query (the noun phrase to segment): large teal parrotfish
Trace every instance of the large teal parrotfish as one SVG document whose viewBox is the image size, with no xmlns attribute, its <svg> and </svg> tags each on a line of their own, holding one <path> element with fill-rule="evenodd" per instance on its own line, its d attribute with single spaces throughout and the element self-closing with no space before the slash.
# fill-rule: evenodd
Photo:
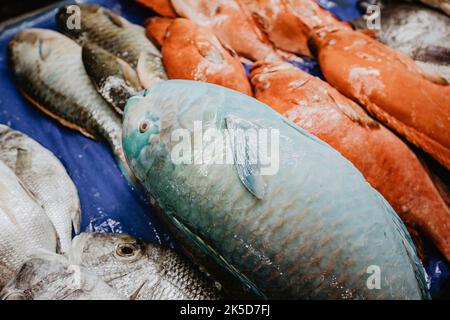
<svg viewBox="0 0 450 320">
<path fill-rule="evenodd" d="M 245 95 L 216 85 L 187 81 L 176 80 L 159 82 L 128 101 L 124 118 L 123 145 L 130 168 L 168 218 L 189 240 L 262 298 L 282 299 L 418 299 L 429 298 L 424 274 L 413 244 L 402 222 L 384 198 L 369 185 L 358 170 L 347 160 L 327 144 L 283 118 L 267 106 Z M 268 164 L 257 157 L 260 140 L 252 140 L 246 135 L 231 135 L 230 131 L 239 129 L 246 134 L 248 130 L 278 132 L 278 149 L 267 148 L 275 160 L 278 154 L 278 169 L 268 175 L 263 169 Z M 200 122 L 204 133 L 211 128 L 222 134 L 226 139 L 210 138 L 198 143 L 199 134 L 195 129 Z M 211 147 L 222 151 L 225 159 L 230 152 L 233 160 L 221 163 L 211 156 Z M 192 151 L 190 162 L 188 156 L 182 161 L 173 156 L 179 154 L 188 155 Z M 183 137 L 188 148 L 179 147 Z M 203 151 L 203 157 L 195 156 L 198 150 Z M 277 140 L 270 135 L 269 144 Z"/>
</svg>

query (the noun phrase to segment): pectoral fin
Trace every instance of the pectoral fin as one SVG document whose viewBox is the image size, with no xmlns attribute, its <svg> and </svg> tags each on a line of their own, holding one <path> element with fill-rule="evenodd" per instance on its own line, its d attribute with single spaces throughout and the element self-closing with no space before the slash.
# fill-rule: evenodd
<svg viewBox="0 0 450 320">
<path fill-rule="evenodd" d="M 230 136 L 231 147 L 233 153 L 236 171 L 241 181 L 249 192 L 259 199 L 263 199 L 266 193 L 267 186 L 263 178 L 260 174 L 260 165 L 257 154 L 258 150 L 257 141 L 251 141 L 245 133 L 249 130 L 257 130 L 258 126 L 248 121 L 233 115 L 229 115 L 225 117 L 226 128 L 232 132 L 233 132 Z"/>
</svg>

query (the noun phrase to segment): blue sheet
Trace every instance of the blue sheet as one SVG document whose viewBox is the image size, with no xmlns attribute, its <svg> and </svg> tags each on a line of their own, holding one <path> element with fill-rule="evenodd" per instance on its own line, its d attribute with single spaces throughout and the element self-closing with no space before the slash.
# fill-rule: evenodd
<svg viewBox="0 0 450 320">
<path fill-rule="evenodd" d="M 77 187 L 81 201 L 82 215 L 81 231 L 124 232 L 149 242 L 155 242 L 166 246 L 175 247 L 174 241 L 159 220 L 142 194 L 134 189 L 122 175 L 113 156 L 105 143 L 91 140 L 74 131 L 64 127 L 44 114 L 24 99 L 13 82 L 8 64 L 7 46 L 12 36 L 21 29 L 35 27 L 55 29 L 54 16 L 56 8 L 26 19 L 6 29 L 0 36 L 0 123 L 6 124 L 29 135 L 54 153 L 64 165 Z M 131 0 L 96 0 L 91 2 L 110 8 L 132 22 L 141 24 L 151 15 L 151 11 Z M 449 267 L 437 251 L 430 248 L 431 259 L 426 268 L 430 281 L 432 294 L 437 294 L 442 283 L 449 275 Z M 320 5 L 336 14 L 342 20 L 353 20 L 361 15 L 356 0 L 317 0 Z M 305 58 L 303 63 L 295 62 L 296 66 L 316 76 L 321 76 L 319 65 L 312 59 Z"/>
</svg>

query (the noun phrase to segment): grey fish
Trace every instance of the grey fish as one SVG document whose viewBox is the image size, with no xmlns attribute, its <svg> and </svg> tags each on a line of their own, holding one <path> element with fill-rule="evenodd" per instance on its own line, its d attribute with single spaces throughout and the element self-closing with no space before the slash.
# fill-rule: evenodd
<svg viewBox="0 0 450 320">
<path fill-rule="evenodd" d="M 409 56 L 416 61 L 416 63 L 428 72 L 440 75 L 450 82 L 450 17 L 442 13 L 419 4 L 395 3 L 384 1 L 376 1 L 381 8 L 381 17 L 380 30 L 374 30 L 376 36 L 379 41 Z M 368 28 L 364 16 L 353 23 L 357 28 Z"/>
<path fill-rule="evenodd" d="M 43 29 L 27 29 L 16 34 L 9 45 L 11 62 L 14 75 L 19 86 L 26 98 L 36 105 L 43 111 L 64 125 L 77 130 L 90 138 L 103 138 L 108 141 L 115 155 L 123 160 L 123 153 L 121 143 L 122 126 L 120 118 L 96 91 L 84 69 L 81 57 L 81 47 L 69 38 L 55 31 Z"/>
<path fill-rule="evenodd" d="M 0 159 L 13 171 L 25 186 L 36 198 L 42 206 L 45 212 L 53 224 L 59 237 L 61 252 L 66 252 L 71 247 L 72 233 L 72 225 L 76 233 L 79 233 L 80 225 L 80 203 L 77 190 L 74 184 L 61 163 L 51 152 L 25 134 L 0 124 Z"/>
<path fill-rule="evenodd" d="M 42 249 L 52 252 L 56 252 L 59 248 L 59 243 L 56 232 L 52 223 L 40 205 L 32 194 L 28 191 L 10 168 L 0 161 L 0 289 L 11 279 L 22 265 L 29 257 L 33 253 L 37 250 Z"/>
<path fill-rule="evenodd" d="M 119 114 L 123 114 L 123 110 L 128 99 L 144 88 L 140 85 L 138 76 L 134 69 L 126 62 L 98 46 L 94 44 L 85 44 L 82 49 L 82 58 L 87 73 L 93 82 L 97 90 L 108 103 L 114 107 Z"/>
<path fill-rule="evenodd" d="M 168 79 L 162 63 L 161 53 L 146 36 L 144 28 L 129 22 L 125 19 L 117 15 L 108 9 L 91 4 L 77 4 L 81 12 L 81 29 L 69 28 L 68 20 L 71 19 L 72 11 L 68 10 L 69 5 L 62 6 L 56 15 L 56 19 L 58 30 L 75 40 L 82 46 L 88 43 L 96 44 L 112 54 L 127 62 L 137 72 L 142 87 L 148 88 L 154 83 L 163 80 Z"/>
<path fill-rule="evenodd" d="M 194 266 L 173 250 L 164 248 L 155 244 L 148 244 L 124 234 L 83 233 L 74 238 L 70 257 L 71 263 L 78 264 L 101 277 L 107 284 L 114 288 L 120 293 L 132 299 L 143 300 L 176 300 L 180 299 L 197 300 L 205 300 L 218 299 L 220 295 L 219 291 L 209 279 Z"/>
<path fill-rule="evenodd" d="M 433 7 L 439 9 L 444 12 L 448 15 L 450 16 L 450 0 L 419 0 L 423 3 Z"/>
<path fill-rule="evenodd" d="M 64 256 L 43 252 L 35 255 L 25 262 L 16 276 L 0 293 L 0 300 L 124 300 L 126 299 L 105 283 L 97 276 L 76 265 L 71 265 Z"/>
<path fill-rule="evenodd" d="M 353 165 L 327 144 L 287 120 L 267 106 L 243 94 L 215 85 L 190 81 L 170 80 L 155 85 L 129 100 L 125 109 L 123 143 L 130 168 L 171 222 L 196 245 L 255 292 L 264 298 L 313 299 L 416 299 L 429 298 L 423 270 L 410 237 L 398 216 L 380 194 L 373 189 Z M 241 131 L 271 129 L 279 133 L 279 147 L 271 153 L 279 155 L 279 170 L 265 175 L 259 174 L 266 165 L 249 161 L 257 151 L 254 144 L 241 141 L 243 134 L 225 144 L 214 132 L 226 137 L 229 129 Z M 197 156 L 173 160 L 174 154 L 189 155 L 189 150 L 200 150 L 206 155 L 222 150 L 227 160 L 230 154 L 234 162 L 217 163 L 214 157 L 205 157 L 199 164 Z M 190 143 L 193 134 L 200 135 L 195 129 L 200 120 L 204 130 L 216 129 L 207 141 Z M 371 290 L 370 277 L 378 269 L 380 289 Z M 271 149 L 273 144 L 260 146 Z"/>
</svg>

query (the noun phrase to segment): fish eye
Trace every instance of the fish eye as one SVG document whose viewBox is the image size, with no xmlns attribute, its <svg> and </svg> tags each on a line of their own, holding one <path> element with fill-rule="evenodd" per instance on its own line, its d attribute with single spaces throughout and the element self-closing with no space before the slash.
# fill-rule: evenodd
<svg viewBox="0 0 450 320">
<path fill-rule="evenodd" d="M 148 120 L 143 120 L 139 125 L 139 130 L 141 133 L 145 133 L 150 127 L 150 124 Z"/>
<path fill-rule="evenodd" d="M 133 243 L 120 243 L 122 244 L 118 244 L 116 248 L 116 255 L 121 258 L 130 258 L 134 257 L 138 254 L 139 250 L 139 248 Z"/>
</svg>

